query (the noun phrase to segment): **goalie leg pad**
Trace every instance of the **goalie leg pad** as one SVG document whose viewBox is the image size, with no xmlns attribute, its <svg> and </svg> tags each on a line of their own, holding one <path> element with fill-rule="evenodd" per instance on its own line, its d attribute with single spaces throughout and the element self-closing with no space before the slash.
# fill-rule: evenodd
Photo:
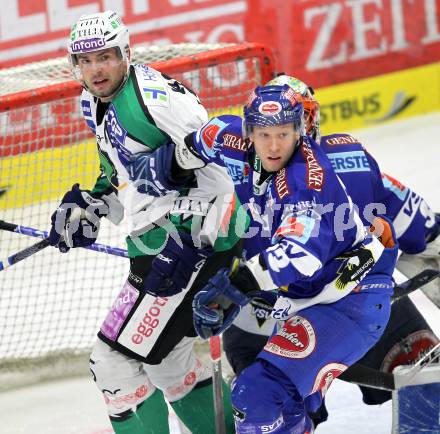
<svg viewBox="0 0 440 434">
<path fill-rule="evenodd" d="M 370 368 L 382 370 L 386 372 L 391 372 L 398 365 L 414 363 L 439 341 L 437 337 L 433 334 L 424 318 L 412 302 L 407 296 L 392 304 L 390 320 L 380 340 L 359 362 L 361 364 Z M 382 390 L 364 387 L 360 387 L 363 395 L 363 400 L 366 405 L 374 405 L 381 404 L 391 399 L 391 393 Z"/>
<path fill-rule="evenodd" d="M 389 350 L 382 363 L 381 370 L 387 372 L 392 372 L 395 367 L 402 365 L 414 364 L 439 343 L 439 339 L 435 336 L 433 332 L 429 330 L 419 330 L 409 335 L 400 342 L 396 344 Z"/>
</svg>

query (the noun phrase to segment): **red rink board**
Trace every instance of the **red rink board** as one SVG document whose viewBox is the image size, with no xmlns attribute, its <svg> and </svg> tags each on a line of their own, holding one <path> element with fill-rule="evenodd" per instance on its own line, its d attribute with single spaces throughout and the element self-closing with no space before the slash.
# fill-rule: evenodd
<svg viewBox="0 0 440 434">
<path fill-rule="evenodd" d="M 131 31 L 132 43 L 225 42 L 253 41 L 263 43 L 274 49 L 280 70 L 299 77 L 318 87 L 360 79 L 434 62 L 440 60 L 440 0 L 203 0 L 61 0 L 54 2 L 43 0 L 11 0 L 2 6 L 0 17 L 0 67 L 65 54 L 65 45 L 70 25 L 82 14 L 112 8 L 121 14 Z"/>
</svg>

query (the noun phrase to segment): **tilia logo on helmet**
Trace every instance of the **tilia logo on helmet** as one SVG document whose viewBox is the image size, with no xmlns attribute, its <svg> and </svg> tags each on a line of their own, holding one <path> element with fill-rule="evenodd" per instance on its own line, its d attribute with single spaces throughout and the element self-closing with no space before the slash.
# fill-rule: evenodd
<svg viewBox="0 0 440 434">
<path fill-rule="evenodd" d="M 105 45 L 105 40 L 102 38 L 94 38 L 90 39 L 86 39 L 78 41 L 72 43 L 72 51 L 73 53 L 84 52 L 93 51 L 101 49 L 106 46 Z"/>
</svg>

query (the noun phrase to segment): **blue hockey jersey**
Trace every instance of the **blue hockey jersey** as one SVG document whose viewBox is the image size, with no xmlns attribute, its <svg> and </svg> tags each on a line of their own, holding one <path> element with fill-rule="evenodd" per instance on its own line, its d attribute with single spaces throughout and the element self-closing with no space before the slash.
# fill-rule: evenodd
<svg viewBox="0 0 440 434">
<path fill-rule="evenodd" d="M 439 232 L 439 226 L 434 213 L 419 195 L 390 176 L 381 172 L 375 159 L 366 151 L 358 140 L 347 134 L 334 134 L 321 137 L 321 147 L 330 160 L 334 170 L 346 186 L 348 193 L 359 210 L 359 214 L 365 225 L 370 225 L 374 215 L 386 215 L 393 223 L 401 250 L 406 253 L 413 254 L 423 251 L 426 247 L 426 241 L 432 239 Z"/>
<path fill-rule="evenodd" d="M 251 261 L 265 264 L 270 277 L 267 289 L 284 286 L 284 295 L 293 298 L 312 297 L 322 291 L 325 286 L 331 284 L 340 289 L 353 288 L 377 262 L 384 249 L 378 239 L 369 235 L 362 221 L 354 210 L 351 199 L 347 196 L 345 188 L 333 169 L 332 164 L 321 147 L 308 137 L 303 135 L 300 144 L 286 167 L 271 175 L 260 170 L 258 157 L 242 136 L 242 120 L 239 116 L 225 115 L 211 120 L 191 136 L 187 145 L 207 163 L 214 162 L 225 167 L 233 180 L 238 197 L 251 218 L 251 224 L 246 235 L 245 246 Z M 266 278 L 260 277 L 260 285 Z M 260 255 L 265 259 L 260 261 Z"/>
</svg>

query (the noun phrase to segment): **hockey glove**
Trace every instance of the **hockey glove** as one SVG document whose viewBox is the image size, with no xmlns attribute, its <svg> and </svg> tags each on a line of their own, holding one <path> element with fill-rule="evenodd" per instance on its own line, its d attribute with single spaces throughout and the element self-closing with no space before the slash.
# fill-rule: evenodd
<svg viewBox="0 0 440 434">
<path fill-rule="evenodd" d="M 107 215 L 109 211 L 108 206 L 105 201 L 91 195 L 90 191 L 80 189 L 79 184 L 75 184 L 70 191 L 65 194 L 58 208 L 51 216 L 51 228 L 48 239 L 50 244 L 57 247 L 61 252 L 65 253 L 71 248 L 89 246 L 95 242 L 98 234 L 100 223 L 100 218 Z"/>
<path fill-rule="evenodd" d="M 216 275 L 209 280 L 207 284 L 199 293 L 195 295 L 193 302 L 193 319 L 194 327 L 198 335 L 204 339 L 220 334 L 230 326 L 240 311 L 243 306 L 250 302 L 253 296 L 261 296 L 261 292 L 249 269 L 238 259 L 234 259 L 231 270 L 223 269 L 219 270 Z"/>
<path fill-rule="evenodd" d="M 164 196 L 171 191 L 176 191 L 190 184 L 193 179 L 193 172 L 181 169 L 177 164 L 175 160 L 175 147 L 174 143 L 170 142 L 151 152 L 140 153 L 135 155 L 127 170 L 129 174 L 130 179 L 136 187 L 138 192 L 150 195 L 156 197 Z"/>
<path fill-rule="evenodd" d="M 175 241 L 169 234 L 168 240 L 161 252 L 157 255 L 152 262 L 150 271 L 144 281 L 144 289 L 151 295 L 164 297 L 174 295 L 180 292 L 187 287 L 194 273 L 199 271 L 206 261 L 206 260 L 213 252 L 212 248 L 197 249 L 193 244 L 191 235 L 186 233 L 179 233 L 180 240 Z"/>
</svg>

